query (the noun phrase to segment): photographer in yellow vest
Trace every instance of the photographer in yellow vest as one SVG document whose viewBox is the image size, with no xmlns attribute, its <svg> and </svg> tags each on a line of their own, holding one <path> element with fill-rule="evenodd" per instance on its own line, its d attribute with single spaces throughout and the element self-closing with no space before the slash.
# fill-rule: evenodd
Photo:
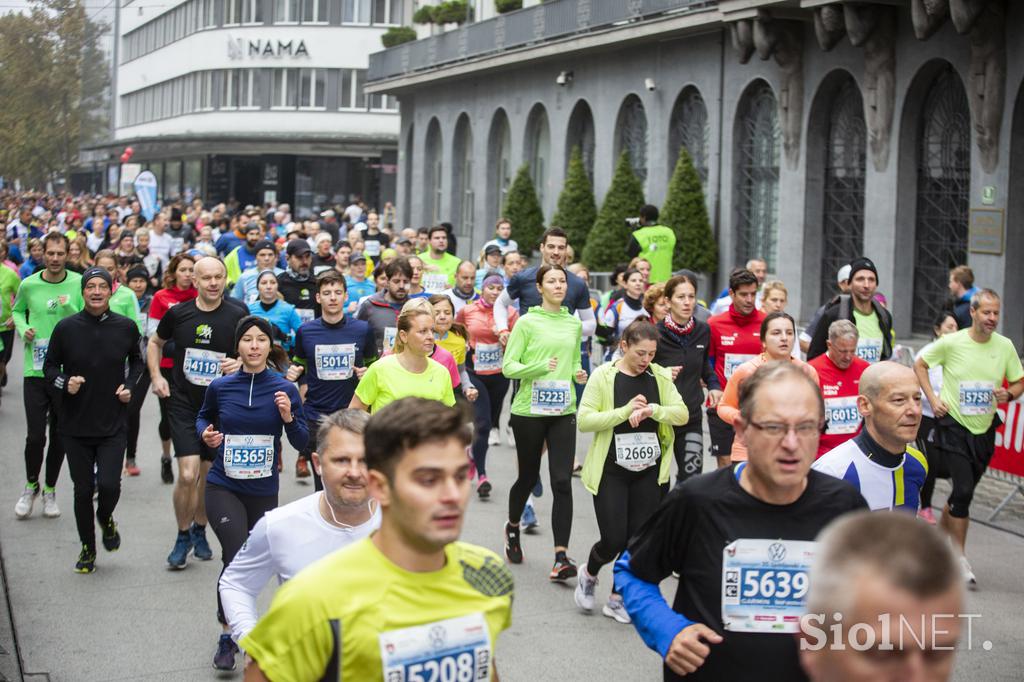
<svg viewBox="0 0 1024 682">
<path fill-rule="evenodd" d="M 675 233 L 671 228 L 657 223 L 659 215 L 658 207 L 651 205 L 645 205 L 640 209 L 639 225 L 633 232 L 626 249 L 627 255 L 631 258 L 642 256 L 651 263 L 649 283 L 653 284 L 666 282 L 672 275 L 672 262 L 676 239 Z"/>
</svg>

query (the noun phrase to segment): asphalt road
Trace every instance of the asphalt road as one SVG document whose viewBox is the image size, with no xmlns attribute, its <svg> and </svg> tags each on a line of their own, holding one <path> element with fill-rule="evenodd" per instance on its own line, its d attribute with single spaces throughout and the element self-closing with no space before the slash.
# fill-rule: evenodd
<svg viewBox="0 0 1024 682">
<path fill-rule="evenodd" d="M 24 480 L 23 458 L 24 424 L 18 350 L 0 411 L 0 442 L 7 444 L 0 456 L 0 477 L 5 483 L 0 501 L 0 539 L 13 617 L 27 679 L 48 679 L 57 682 L 128 680 L 184 681 L 241 678 L 241 673 L 218 674 L 210 667 L 220 629 L 215 618 L 215 588 L 220 561 L 190 562 L 186 571 L 168 571 L 164 560 L 176 537 L 170 487 L 160 482 L 156 400 L 147 398 L 142 434 L 141 477 L 126 479 L 116 517 L 123 537 L 122 550 L 112 555 L 100 550 L 97 573 L 83 577 L 71 571 L 79 549 L 71 506 L 71 483 L 65 467 L 57 490 L 63 516 L 56 520 L 43 519 L 39 504 L 30 520 L 16 521 L 12 510 Z M 512 626 L 498 642 L 497 661 L 503 680 L 660 680 L 660 660 L 643 645 L 633 630 L 599 614 L 584 617 L 574 606 L 571 587 L 551 584 L 546 577 L 551 564 L 550 495 L 544 495 L 536 504 L 542 523 L 540 534 L 524 538 L 526 561 L 513 569 L 517 581 Z M 1020 680 L 1024 648 L 1019 609 L 1024 602 L 1024 538 L 976 525 L 971 531 L 968 548 L 982 588 L 968 597 L 968 612 L 981 615 L 973 620 L 972 642 L 961 644 L 956 667 L 958 680 Z M 463 538 L 499 552 L 507 493 L 515 472 L 514 452 L 504 444 L 492 450 L 489 471 L 495 489 L 490 502 L 472 501 Z M 590 495 L 574 480 L 575 520 L 569 555 L 583 561 L 598 535 Z M 281 503 L 313 492 L 286 470 L 281 489 Z M 599 603 L 609 592 L 611 571 L 605 570 L 598 591 Z M 662 585 L 667 594 L 675 591 L 674 579 Z M 263 594 L 264 607 L 269 601 L 272 587 Z M 581 440 L 577 448 L 582 458 L 586 444 Z M 293 465 L 294 453 L 287 453 L 286 462 Z"/>
</svg>

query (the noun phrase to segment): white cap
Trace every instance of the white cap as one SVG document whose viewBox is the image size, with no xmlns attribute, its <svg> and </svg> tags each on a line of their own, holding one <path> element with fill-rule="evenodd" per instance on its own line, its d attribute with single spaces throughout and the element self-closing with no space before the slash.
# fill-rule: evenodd
<svg viewBox="0 0 1024 682">
<path fill-rule="evenodd" d="M 837 282 L 841 283 L 849 280 L 851 273 L 851 267 L 848 263 L 840 268 L 837 274 Z"/>
</svg>

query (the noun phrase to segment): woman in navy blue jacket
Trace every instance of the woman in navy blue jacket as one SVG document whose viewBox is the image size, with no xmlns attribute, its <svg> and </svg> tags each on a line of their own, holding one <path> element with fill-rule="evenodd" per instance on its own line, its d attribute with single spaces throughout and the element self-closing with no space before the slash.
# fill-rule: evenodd
<svg viewBox="0 0 1024 682">
<path fill-rule="evenodd" d="M 235 347 L 243 366 L 238 372 L 215 379 L 208 387 L 203 405 L 197 416 L 196 429 L 206 445 L 218 452 L 208 473 L 205 499 L 208 519 L 221 545 L 223 566 L 227 566 L 245 541 L 250 530 L 263 515 L 278 505 L 279 479 L 277 461 L 281 456 L 281 433 L 283 428 L 292 447 L 301 451 L 308 441 L 308 429 L 299 394 L 295 386 L 267 367 L 272 352 L 284 353 L 273 345 L 273 330 L 269 322 L 257 316 L 248 316 L 239 321 L 235 334 Z M 233 669 L 237 647 L 231 639 L 218 594 L 218 619 L 224 628 L 213 664 L 220 669 Z"/>
</svg>

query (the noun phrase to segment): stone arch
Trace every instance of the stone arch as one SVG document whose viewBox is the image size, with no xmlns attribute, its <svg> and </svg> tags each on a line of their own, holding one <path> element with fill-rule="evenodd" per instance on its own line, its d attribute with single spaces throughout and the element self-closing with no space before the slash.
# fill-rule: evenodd
<svg viewBox="0 0 1024 682">
<path fill-rule="evenodd" d="M 762 79 L 756 79 L 748 85 L 739 101 L 734 124 L 735 162 L 735 262 L 743 263 L 752 258 L 762 258 L 766 260 L 769 272 L 775 272 L 777 263 L 779 171 L 782 142 L 777 99 L 770 85 Z"/>
<path fill-rule="evenodd" d="M 707 186 L 708 171 L 709 141 L 708 111 L 703 97 L 698 88 L 692 85 L 687 85 L 680 92 L 675 101 L 670 116 L 668 135 L 668 173 L 670 178 L 678 161 L 680 149 L 685 146 L 705 187 Z"/>
<path fill-rule="evenodd" d="M 551 152 L 550 137 L 550 127 L 547 113 L 543 104 L 538 103 L 533 106 L 528 116 L 525 130 L 523 148 L 540 207 L 544 208 L 548 187 L 548 179 L 550 175 Z"/>
<path fill-rule="evenodd" d="M 593 184 L 595 144 L 595 130 L 593 114 L 589 103 L 584 99 L 580 99 L 574 106 L 569 118 L 566 134 L 565 165 L 567 170 L 573 148 L 578 146 L 581 151 L 582 160 L 588 176 Z"/>
<path fill-rule="evenodd" d="M 505 198 L 511 183 L 513 173 L 512 164 L 511 132 L 508 115 L 503 108 L 498 108 L 493 115 L 488 136 L 487 169 L 487 205 L 488 209 L 487 224 L 493 224 L 501 213 Z"/>
<path fill-rule="evenodd" d="M 471 124 L 468 114 L 464 112 L 457 118 L 453 139 L 452 163 L 451 204 L 451 218 L 459 235 L 471 235 L 474 225 L 474 175 L 473 136 Z"/>
<path fill-rule="evenodd" d="M 442 137 L 439 120 L 434 116 L 428 124 L 425 141 L 424 166 L 424 210 L 426 222 L 431 225 L 436 225 L 441 222 L 443 171 L 443 154 Z"/>
<path fill-rule="evenodd" d="M 649 135 L 647 116 L 644 106 L 640 98 L 635 94 L 628 94 L 620 106 L 616 122 L 615 133 L 614 156 L 613 163 L 617 163 L 619 157 L 623 151 L 629 151 L 631 164 L 635 173 L 643 185 L 646 185 L 648 170 L 647 166 Z"/>
</svg>

